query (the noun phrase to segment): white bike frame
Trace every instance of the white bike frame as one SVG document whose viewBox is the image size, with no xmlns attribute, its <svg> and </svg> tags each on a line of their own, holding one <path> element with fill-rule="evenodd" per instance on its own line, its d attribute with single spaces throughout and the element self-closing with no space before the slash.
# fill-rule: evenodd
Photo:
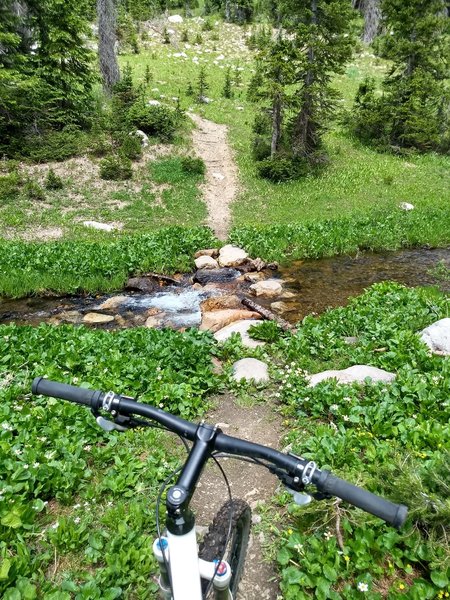
<svg viewBox="0 0 450 600">
<path fill-rule="evenodd" d="M 212 581 L 216 600 L 234 600 L 229 590 L 229 586 L 232 575 L 230 565 L 223 560 L 217 569 L 217 562 L 208 562 L 198 557 L 195 527 L 187 533 L 182 535 L 174 535 L 169 532 L 163 538 L 154 540 L 153 551 L 160 568 L 160 577 L 159 582 L 162 598 L 166 600 L 202 600 L 201 578 Z M 166 570 L 166 563 L 170 568 L 170 580 Z M 173 595 L 169 585 L 171 581 Z"/>
</svg>

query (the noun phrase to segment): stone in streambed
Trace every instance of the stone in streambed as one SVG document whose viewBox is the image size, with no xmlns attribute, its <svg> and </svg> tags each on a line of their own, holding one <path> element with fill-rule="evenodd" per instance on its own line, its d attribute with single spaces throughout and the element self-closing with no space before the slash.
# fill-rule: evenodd
<svg viewBox="0 0 450 600">
<path fill-rule="evenodd" d="M 248 254 L 242 249 L 232 245 L 224 245 L 220 250 L 218 260 L 220 267 L 236 267 L 246 262 L 248 258 Z"/>
<path fill-rule="evenodd" d="M 268 279 L 270 280 L 261 281 L 254 284 L 250 286 L 250 292 L 254 295 L 258 297 L 272 298 L 278 296 L 282 293 L 283 289 L 282 284 L 278 280 L 272 279 Z"/>
<path fill-rule="evenodd" d="M 200 250 L 195 253 L 194 258 L 198 258 L 202 256 L 208 256 L 212 258 L 217 258 L 219 254 L 219 249 L 217 248 L 211 248 L 209 249 L 204 249 Z"/>
<path fill-rule="evenodd" d="M 128 299 L 128 297 L 124 295 L 117 295 L 119 296 L 114 296 L 109 298 L 99 305 L 99 310 L 114 310 L 116 309 Z"/>
<path fill-rule="evenodd" d="M 217 269 L 218 267 L 218 263 L 214 258 L 207 256 L 201 256 L 195 259 L 195 265 L 197 269 Z"/>
<path fill-rule="evenodd" d="M 433 354 L 448 356 L 450 355 L 450 318 L 444 318 L 434 323 L 423 330 L 419 334 L 422 340 L 430 349 Z"/>
<path fill-rule="evenodd" d="M 83 322 L 87 324 L 104 324 L 109 323 L 115 320 L 115 316 L 99 313 L 95 313 L 91 312 L 86 314 L 83 318 Z"/>
<path fill-rule="evenodd" d="M 243 380 L 248 381 L 253 381 L 256 383 L 263 383 L 269 381 L 268 366 L 266 363 L 253 358 L 246 358 L 238 361 L 233 365 L 233 379 L 238 382 Z"/>
<path fill-rule="evenodd" d="M 242 309 L 243 310 L 235 309 L 227 309 L 223 310 L 218 310 L 207 312 L 202 315 L 202 320 L 199 330 L 215 332 L 233 322 L 248 319 L 260 319 L 261 317 L 258 313 Z"/>
<path fill-rule="evenodd" d="M 224 283 L 231 282 L 235 280 L 240 277 L 241 273 L 234 269 L 221 268 L 217 269 L 201 269 L 196 272 L 193 279 L 194 282 L 199 283 L 204 286 L 210 283 Z"/>
<path fill-rule="evenodd" d="M 338 383 L 344 384 L 357 382 L 362 384 L 368 378 L 372 380 L 373 383 L 379 382 L 390 383 L 396 378 L 395 374 L 386 371 L 375 367 L 364 365 L 355 365 L 343 370 L 330 370 L 315 374 L 309 377 L 309 386 L 314 387 L 323 380 L 332 379 L 336 379 Z"/>
</svg>

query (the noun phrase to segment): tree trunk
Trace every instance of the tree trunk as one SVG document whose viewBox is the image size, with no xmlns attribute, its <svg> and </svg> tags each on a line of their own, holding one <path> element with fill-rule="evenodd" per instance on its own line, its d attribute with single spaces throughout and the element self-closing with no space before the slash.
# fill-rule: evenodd
<svg viewBox="0 0 450 600">
<path fill-rule="evenodd" d="M 306 156 L 317 149 L 319 142 L 317 132 L 317 125 L 314 121 L 313 116 L 314 101 L 313 96 L 310 90 L 314 82 L 314 75 L 311 68 L 305 75 L 303 87 L 301 91 L 301 107 L 294 124 L 292 146 L 294 157 Z M 317 25 L 317 15 L 318 11 L 317 0 L 311 0 L 311 25 Z M 307 52 L 308 59 L 308 63 L 312 66 L 315 60 L 314 46 L 310 45 Z"/>
<path fill-rule="evenodd" d="M 231 20 L 231 0 L 225 0 L 225 18 L 226 22 L 230 22 Z"/>
<path fill-rule="evenodd" d="M 272 108 L 273 112 L 272 121 L 272 129 L 271 152 L 271 158 L 275 155 L 278 150 L 281 136 L 282 109 L 282 94 L 278 91 L 275 95 Z"/>
<path fill-rule="evenodd" d="M 113 87 L 120 79 L 120 73 L 115 50 L 116 40 L 116 24 L 117 16 L 115 0 L 97 0 L 98 28 L 98 48 L 100 68 L 103 80 L 103 87 L 106 93 L 111 94 Z"/>
<path fill-rule="evenodd" d="M 365 0 L 361 3 L 360 8 L 364 17 L 364 29 L 362 37 L 363 42 L 369 44 L 373 42 L 379 31 L 381 16 L 380 0 Z"/>
</svg>

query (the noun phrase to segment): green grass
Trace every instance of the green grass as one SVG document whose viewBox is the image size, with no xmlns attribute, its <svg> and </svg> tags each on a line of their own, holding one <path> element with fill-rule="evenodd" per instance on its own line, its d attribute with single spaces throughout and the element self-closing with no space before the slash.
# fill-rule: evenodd
<svg viewBox="0 0 450 600">
<path fill-rule="evenodd" d="M 401 202 L 409 202 L 420 209 L 438 208 L 449 202 L 450 196 L 448 191 L 450 163 L 449 157 L 432 154 L 403 157 L 379 153 L 350 139 L 336 125 L 325 139 L 331 165 L 319 176 L 282 184 L 275 184 L 262 180 L 257 176 L 251 152 L 252 125 L 256 108 L 245 99 L 246 85 L 251 77 L 253 65 L 252 54 L 238 47 L 243 38 L 238 27 L 222 25 L 219 29 L 220 42 L 207 41 L 197 49 L 203 52 L 198 58 L 205 67 L 210 88 L 207 95 L 214 101 L 207 105 L 198 105 L 184 94 L 188 83 L 195 85 L 200 67 L 192 62 L 196 47 L 185 49 L 183 43 L 178 49 L 153 42 L 152 48 L 138 56 L 128 56 L 121 59 L 133 66 L 137 80 L 142 81 L 147 63 L 154 74 L 154 81 L 149 88 L 158 87 L 158 92 L 148 92 L 157 99 L 162 92 L 168 99 L 174 95 L 179 96 L 183 107 L 190 108 L 210 119 L 230 126 L 230 137 L 240 172 L 242 191 L 233 208 L 233 226 L 257 224 L 298 223 L 350 215 L 364 214 L 373 209 L 395 210 Z M 343 107 L 350 107 L 358 85 L 367 74 L 380 80 L 388 67 L 387 63 L 364 51 L 347 66 L 346 73 L 336 78 L 335 85 L 343 95 Z M 243 83 L 240 88 L 235 88 L 235 98 L 230 100 L 221 98 L 225 71 L 219 66 L 241 66 Z M 173 57 L 174 53 L 183 51 L 188 55 L 187 59 Z M 227 57 L 215 65 L 214 59 L 221 54 Z M 189 24 L 189 29 L 195 32 L 197 27 Z M 205 54 L 205 48 L 211 51 Z"/>
<path fill-rule="evenodd" d="M 64 239 L 90 239 L 107 238 L 112 236 L 81 225 L 83 221 L 95 221 L 118 224 L 122 233 L 131 233 L 156 230 L 162 227 L 183 223 L 185 227 L 196 227 L 206 219 L 206 208 L 200 197 L 199 185 L 203 178 L 197 174 L 188 173 L 182 169 L 182 158 L 176 154 L 172 157 L 137 164 L 135 178 L 128 182 L 106 182 L 99 179 L 95 165 L 86 159 L 66 163 L 62 169 L 65 184 L 63 189 L 54 191 L 44 190 L 45 200 L 34 200 L 27 197 L 23 191 L 19 191 L 13 202 L 3 202 L 0 207 L 0 234 L 11 236 L 12 230 L 19 236 L 27 233 L 30 238 L 39 237 L 39 230 L 61 228 Z M 45 178 L 46 169 L 39 167 L 39 179 Z"/>
</svg>

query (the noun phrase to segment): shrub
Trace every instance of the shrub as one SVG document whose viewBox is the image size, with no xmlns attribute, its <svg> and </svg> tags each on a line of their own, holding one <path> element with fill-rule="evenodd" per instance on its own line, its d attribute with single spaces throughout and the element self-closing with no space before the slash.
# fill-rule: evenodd
<svg viewBox="0 0 450 600">
<path fill-rule="evenodd" d="M 187 157 L 183 157 L 181 160 L 182 169 L 185 173 L 199 175 L 204 175 L 206 170 L 205 163 L 201 158 Z"/>
<path fill-rule="evenodd" d="M 123 138 L 120 148 L 120 153 L 126 158 L 132 160 L 139 160 L 142 156 L 142 144 L 140 138 L 134 134 L 129 134 Z"/>
<path fill-rule="evenodd" d="M 208 32 L 213 30 L 213 26 L 210 20 L 211 19 L 206 19 L 203 23 L 201 29 L 204 32 Z"/>
<path fill-rule="evenodd" d="M 201 45 L 203 42 L 203 38 L 201 34 L 202 33 L 197 33 L 194 43 L 194 44 L 199 45 Z"/>
<path fill-rule="evenodd" d="M 156 137 L 164 141 L 168 141 L 172 139 L 179 124 L 180 114 L 172 108 L 161 105 L 150 105 L 146 104 L 142 101 L 138 101 L 129 109 L 127 117 L 129 126 L 143 131 L 150 136 Z"/>
<path fill-rule="evenodd" d="M 263 136 L 256 136 L 253 141 L 252 153 L 255 160 L 259 162 L 264 160 L 270 157 L 271 151 L 271 145 L 267 137 Z"/>
<path fill-rule="evenodd" d="M 133 173 L 132 169 L 131 162 L 128 158 L 121 156 L 116 156 L 112 155 L 112 156 L 107 157 L 100 162 L 100 177 L 105 180 L 126 180 L 131 178 Z"/>
<path fill-rule="evenodd" d="M 13 172 L 4 176 L 0 176 L 0 203 L 5 203 L 10 202 L 15 200 L 20 191 L 22 181 L 20 176 L 18 172 Z"/>
<path fill-rule="evenodd" d="M 45 188 L 49 190 L 58 190 L 63 188 L 64 184 L 62 178 L 55 174 L 54 170 L 51 167 L 47 173 L 47 175 L 45 181 Z"/>
<path fill-rule="evenodd" d="M 181 42 L 188 43 L 189 41 L 189 37 L 188 30 L 186 29 L 184 29 L 181 34 L 180 39 Z"/>
<path fill-rule="evenodd" d="M 37 200 L 41 201 L 45 200 L 45 193 L 43 189 L 39 183 L 33 180 L 29 180 L 24 184 L 23 190 L 27 197 L 32 200 Z"/>
<path fill-rule="evenodd" d="M 296 178 L 296 169 L 292 159 L 277 157 L 267 158 L 261 161 L 258 165 L 258 172 L 261 177 L 276 182 L 281 182 L 290 180 Z"/>
<path fill-rule="evenodd" d="M 94 157 L 100 158 L 105 156 L 110 153 L 112 148 L 110 139 L 104 134 L 98 134 L 93 141 L 91 147 L 90 145 L 89 153 Z"/>
<path fill-rule="evenodd" d="M 82 154 L 86 149 L 86 136 L 78 127 L 69 126 L 59 131 L 51 131 L 39 136 L 34 135 L 23 139 L 20 154 L 29 158 L 35 162 L 63 161 L 74 156 Z"/>
</svg>

